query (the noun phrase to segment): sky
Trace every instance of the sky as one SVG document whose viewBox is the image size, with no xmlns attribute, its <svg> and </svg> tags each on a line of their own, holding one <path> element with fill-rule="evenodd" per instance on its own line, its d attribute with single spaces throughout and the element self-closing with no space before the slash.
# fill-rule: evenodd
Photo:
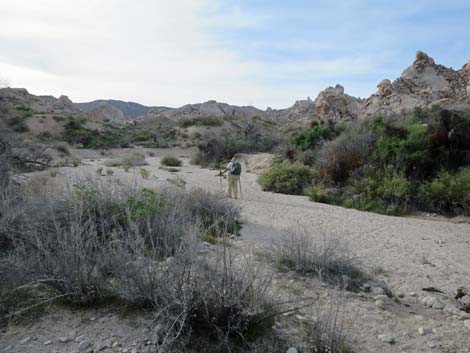
<svg viewBox="0 0 470 353">
<path fill-rule="evenodd" d="M 287 0 L 126 0 L 0 0 L 0 86 L 24 87 L 34 94 L 68 95 L 76 103 L 100 98 L 133 101 L 148 105 L 179 106 L 213 99 L 239 105 L 253 105 L 260 108 L 284 108 L 308 96 L 314 98 L 326 87 L 341 84 L 351 96 L 366 97 L 375 92 L 377 84 L 384 78 L 395 79 L 412 63 L 417 50 L 425 51 L 438 63 L 458 69 L 470 59 L 470 1 L 466 0 L 351 0 L 345 1 Z"/>
</svg>

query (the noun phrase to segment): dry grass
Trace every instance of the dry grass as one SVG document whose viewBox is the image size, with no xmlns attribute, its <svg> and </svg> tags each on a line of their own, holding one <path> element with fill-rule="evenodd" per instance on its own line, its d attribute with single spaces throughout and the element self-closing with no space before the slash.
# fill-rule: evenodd
<svg viewBox="0 0 470 353">
<path fill-rule="evenodd" d="M 273 257 L 281 269 L 285 268 L 296 271 L 305 275 L 313 275 L 319 277 L 320 280 L 352 290 L 357 290 L 368 277 L 360 268 L 359 260 L 352 254 L 350 249 L 345 241 L 339 238 L 324 234 L 317 234 L 313 232 L 309 232 L 299 227 L 297 230 L 289 233 L 279 241 L 274 244 L 272 252 Z"/>
<path fill-rule="evenodd" d="M 126 154 L 121 157 L 112 159 L 105 162 L 105 166 L 110 167 L 128 166 L 131 167 L 142 166 L 147 165 L 147 164 L 144 153 L 140 151 L 133 151 L 130 153 Z"/>
<path fill-rule="evenodd" d="M 197 251 L 206 248 L 201 239 L 206 232 L 226 236 L 228 230 L 238 226 L 239 211 L 229 203 L 199 189 L 190 193 L 174 191 L 139 189 L 88 180 L 74 184 L 61 197 L 45 195 L 14 193 L 12 189 L 2 189 L 0 201 L 0 233 L 10 253 L 0 255 L 0 277 L 2 281 L 2 296 L 14 294 L 19 288 L 28 289 L 28 298 L 21 299 L 1 312 L 2 318 L 10 318 L 27 307 L 32 308 L 58 300 L 88 306 L 117 300 L 150 309 L 155 313 L 155 329 L 161 338 L 155 348 L 159 352 L 183 348 L 187 345 L 209 345 L 213 351 L 233 351 L 234 347 L 248 347 L 247 337 L 270 327 L 275 313 L 268 291 L 271 284 L 271 274 L 261 271 L 252 263 L 236 257 L 225 243 L 210 253 Z"/>
<path fill-rule="evenodd" d="M 345 312 L 343 304 L 330 302 L 326 304 L 318 303 L 312 307 L 312 316 L 305 322 L 304 327 L 305 340 L 307 347 L 306 352 L 313 353 L 354 353 L 352 339 L 352 329 L 354 325 L 354 319 L 347 318 Z"/>
</svg>

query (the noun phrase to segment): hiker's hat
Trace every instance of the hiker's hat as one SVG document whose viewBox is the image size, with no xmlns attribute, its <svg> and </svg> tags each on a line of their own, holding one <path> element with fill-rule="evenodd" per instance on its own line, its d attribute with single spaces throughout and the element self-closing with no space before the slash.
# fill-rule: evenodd
<svg viewBox="0 0 470 353">
<path fill-rule="evenodd" d="M 233 156 L 231 160 L 231 161 L 235 161 L 236 160 L 236 156 Z"/>
</svg>

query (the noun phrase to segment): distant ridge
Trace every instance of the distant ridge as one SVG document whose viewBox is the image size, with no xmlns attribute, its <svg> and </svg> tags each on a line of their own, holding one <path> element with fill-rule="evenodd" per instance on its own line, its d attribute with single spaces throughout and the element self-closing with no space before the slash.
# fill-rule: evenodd
<svg viewBox="0 0 470 353">
<path fill-rule="evenodd" d="M 90 112 L 99 107 L 102 103 L 106 103 L 120 110 L 126 118 L 131 120 L 146 115 L 150 111 L 162 111 L 168 109 L 167 107 L 155 106 L 146 106 L 138 103 L 132 102 L 128 102 L 117 100 L 105 100 L 102 99 L 89 102 L 79 103 L 74 103 L 75 106 L 84 111 Z"/>
</svg>

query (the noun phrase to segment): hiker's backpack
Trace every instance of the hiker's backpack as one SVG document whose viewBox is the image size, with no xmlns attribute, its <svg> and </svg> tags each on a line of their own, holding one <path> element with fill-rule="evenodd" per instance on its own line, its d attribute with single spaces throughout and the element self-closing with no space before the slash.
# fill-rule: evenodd
<svg viewBox="0 0 470 353">
<path fill-rule="evenodd" d="M 233 162 L 231 173 L 233 175 L 240 175 L 241 173 L 241 164 L 238 162 Z"/>
</svg>

